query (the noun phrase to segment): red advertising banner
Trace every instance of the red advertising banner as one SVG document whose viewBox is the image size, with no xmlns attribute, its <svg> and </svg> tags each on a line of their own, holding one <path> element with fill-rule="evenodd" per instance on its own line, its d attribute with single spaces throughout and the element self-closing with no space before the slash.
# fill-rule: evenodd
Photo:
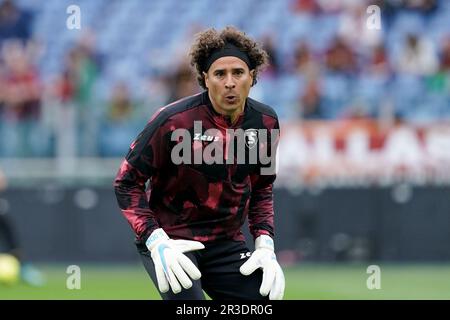
<svg viewBox="0 0 450 320">
<path fill-rule="evenodd" d="M 352 120 L 348 121 L 285 123 L 281 124 L 281 136 L 278 155 L 278 183 L 331 185 L 368 185 L 377 184 L 381 185 L 390 184 L 397 181 L 408 181 L 418 184 L 450 184 L 450 123 L 438 123 L 423 125 L 400 124 L 384 127 L 375 121 L 369 120 Z"/>
</svg>

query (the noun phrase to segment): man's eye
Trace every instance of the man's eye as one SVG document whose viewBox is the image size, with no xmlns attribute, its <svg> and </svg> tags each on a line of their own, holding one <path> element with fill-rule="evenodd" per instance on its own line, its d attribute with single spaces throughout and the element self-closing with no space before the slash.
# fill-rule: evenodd
<svg viewBox="0 0 450 320">
<path fill-rule="evenodd" d="M 220 77 L 224 75 L 224 73 L 222 72 L 216 72 L 216 74 L 215 72 L 216 76 Z"/>
</svg>

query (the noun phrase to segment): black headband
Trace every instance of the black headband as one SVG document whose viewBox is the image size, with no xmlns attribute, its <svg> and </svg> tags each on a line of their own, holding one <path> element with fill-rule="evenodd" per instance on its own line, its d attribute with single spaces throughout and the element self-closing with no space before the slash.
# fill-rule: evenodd
<svg viewBox="0 0 450 320">
<path fill-rule="evenodd" d="M 203 72 L 207 72 L 212 64 L 218 59 L 227 56 L 233 56 L 238 58 L 245 62 L 248 66 L 250 70 L 254 69 L 253 65 L 250 61 L 250 59 L 247 53 L 243 51 L 236 46 L 231 43 L 227 42 L 226 42 L 224 47 L 219 49 L 214 50 L 210 55 L 206 61 L 206 62 L 203 67 Z"/>
</svg>

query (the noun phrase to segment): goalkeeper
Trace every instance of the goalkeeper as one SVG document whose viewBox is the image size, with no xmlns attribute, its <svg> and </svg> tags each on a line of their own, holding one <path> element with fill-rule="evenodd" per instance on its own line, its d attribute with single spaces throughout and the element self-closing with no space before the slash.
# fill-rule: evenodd
<svg viewBox="0 0 450 320">
<path fill-rule="evenodd" d="M 199 85 L 206 90 L 202 93 L 179 100 L 159 110 L 131 145 L 130 149 L 117 174 L 114 185 L 119 207 L 136 234 L 136 243 L 145 267 L 164 299 L 204 299 L 203 290 L 213 299 L 238 299 L 255 300 L 282 299 L 285 285 L 284 276 L 274 251 L 273 198 L 272 188 L 275 177 L 274 162 L 278 137 L 270 134 L 279 130 L 278 117 L 273 109 L 248 97 L 251 87 L 256 84 L 257 76 L 267 62 L 267 53 L 244 33 L 233 27 L 228 27 L 221 31 L 209 29 L 199 33 L 190 53 L 191 65 L 195 68 Z M 255 251 L 250 254 L 241 230 L 247 216 L 250 230 L 255 242 Z M 249 161 L 251 151 L 255 145 L 259 147 L 258 161 Z M 260 161 L 261 149 L 270 155 L 270 163 Z M 184 161 L 174 158 L 180 148 L 188 146 L 181 153 Z M 196 152 L 204 149 L 201 161 L 195 161 Z M 268 132 L 266 140 L 258 139 L 258 133 Z M 242 134 L 230 136 L 230 128 Z M 238 142 L 245 141 L 244 148 L 239 148 Z M 174 139 L 175 131 L 184 133 Z M 214 146 L 223 148 L 208 152 Z M 198 133 L 198 122 L 202 124 Z"/>
</svg>

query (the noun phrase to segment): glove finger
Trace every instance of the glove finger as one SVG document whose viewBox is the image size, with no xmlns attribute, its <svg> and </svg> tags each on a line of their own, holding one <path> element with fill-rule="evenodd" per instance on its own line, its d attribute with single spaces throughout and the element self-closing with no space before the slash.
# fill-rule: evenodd
<svg viewBox="0 0 450 320">
<path fill-rule="evenodd" d="M 279 269 L 276 273 L 274 286 L 270 293 L 269 299 L 272 300 L 282 300 L 283 298 L 285 287 L 285 280 L 283 272 L 280 267 Z"/>
<path fill-rule="evenodd" d="M 206 248 L 205 247 L 201 242 L 188 240 L 173 240 L 173 244 L 182 252 L 188 252 L 198 250 Z"/>
<path fill-rule="evenodd" d="M 178 261 L 183 269 L 184 269 L 191 279 L 196 280 L 200 279 L 201 275 L 201 273 L 194 263 L 186 256 L 184 254 L 180 254 L 178 257 Z"/>
<path fill-rule="evenodd" d="M 168 275 L 169 279 L 168 279 L 170 286 L 172 289 L 173 293 L 177 294 L 177 293 L 181 292 L 181 287 L 172 269 L 172 267 L 170 267 L 168 271 Z"/>
<path fill-rule="evenodd" d="M 169 291 L 169 284 L 166 276 L 163 269 L 161 261 L 158 259 L 154 259 L 155 270 L 157 279 L 158 287 L 160 291 L 160 292 L 164 293 L 168 291 Z"/>
<path fill-rule="evenodd" d="M 188 289 L 192 287 L 192 282 L 187 275 L 178 262 L 175 262 L 172 266 L 172 270 L 177 278 L 179 282 L 182 286 L 183 288 Z"/>
<path fill-rule="evenodd" d="M 263 269 L 263 276 L 262 283 L 260 287 L 260 294 L 263 296 L 267 296 L 271 290 L 273 286 L 275 279 L 275 275 L 276 271 L 273 265 L 269 264 L 268 266 Z"/>
<path fill-rule="evenodd" d="M 256 255 L 252 255 L 240 268 L 240 270 L 241 274 L 245 275 L 249 275 L 255 271 L 256 269 L 260 267 L 260 265 L 258 257 Z"/>
</svg>

